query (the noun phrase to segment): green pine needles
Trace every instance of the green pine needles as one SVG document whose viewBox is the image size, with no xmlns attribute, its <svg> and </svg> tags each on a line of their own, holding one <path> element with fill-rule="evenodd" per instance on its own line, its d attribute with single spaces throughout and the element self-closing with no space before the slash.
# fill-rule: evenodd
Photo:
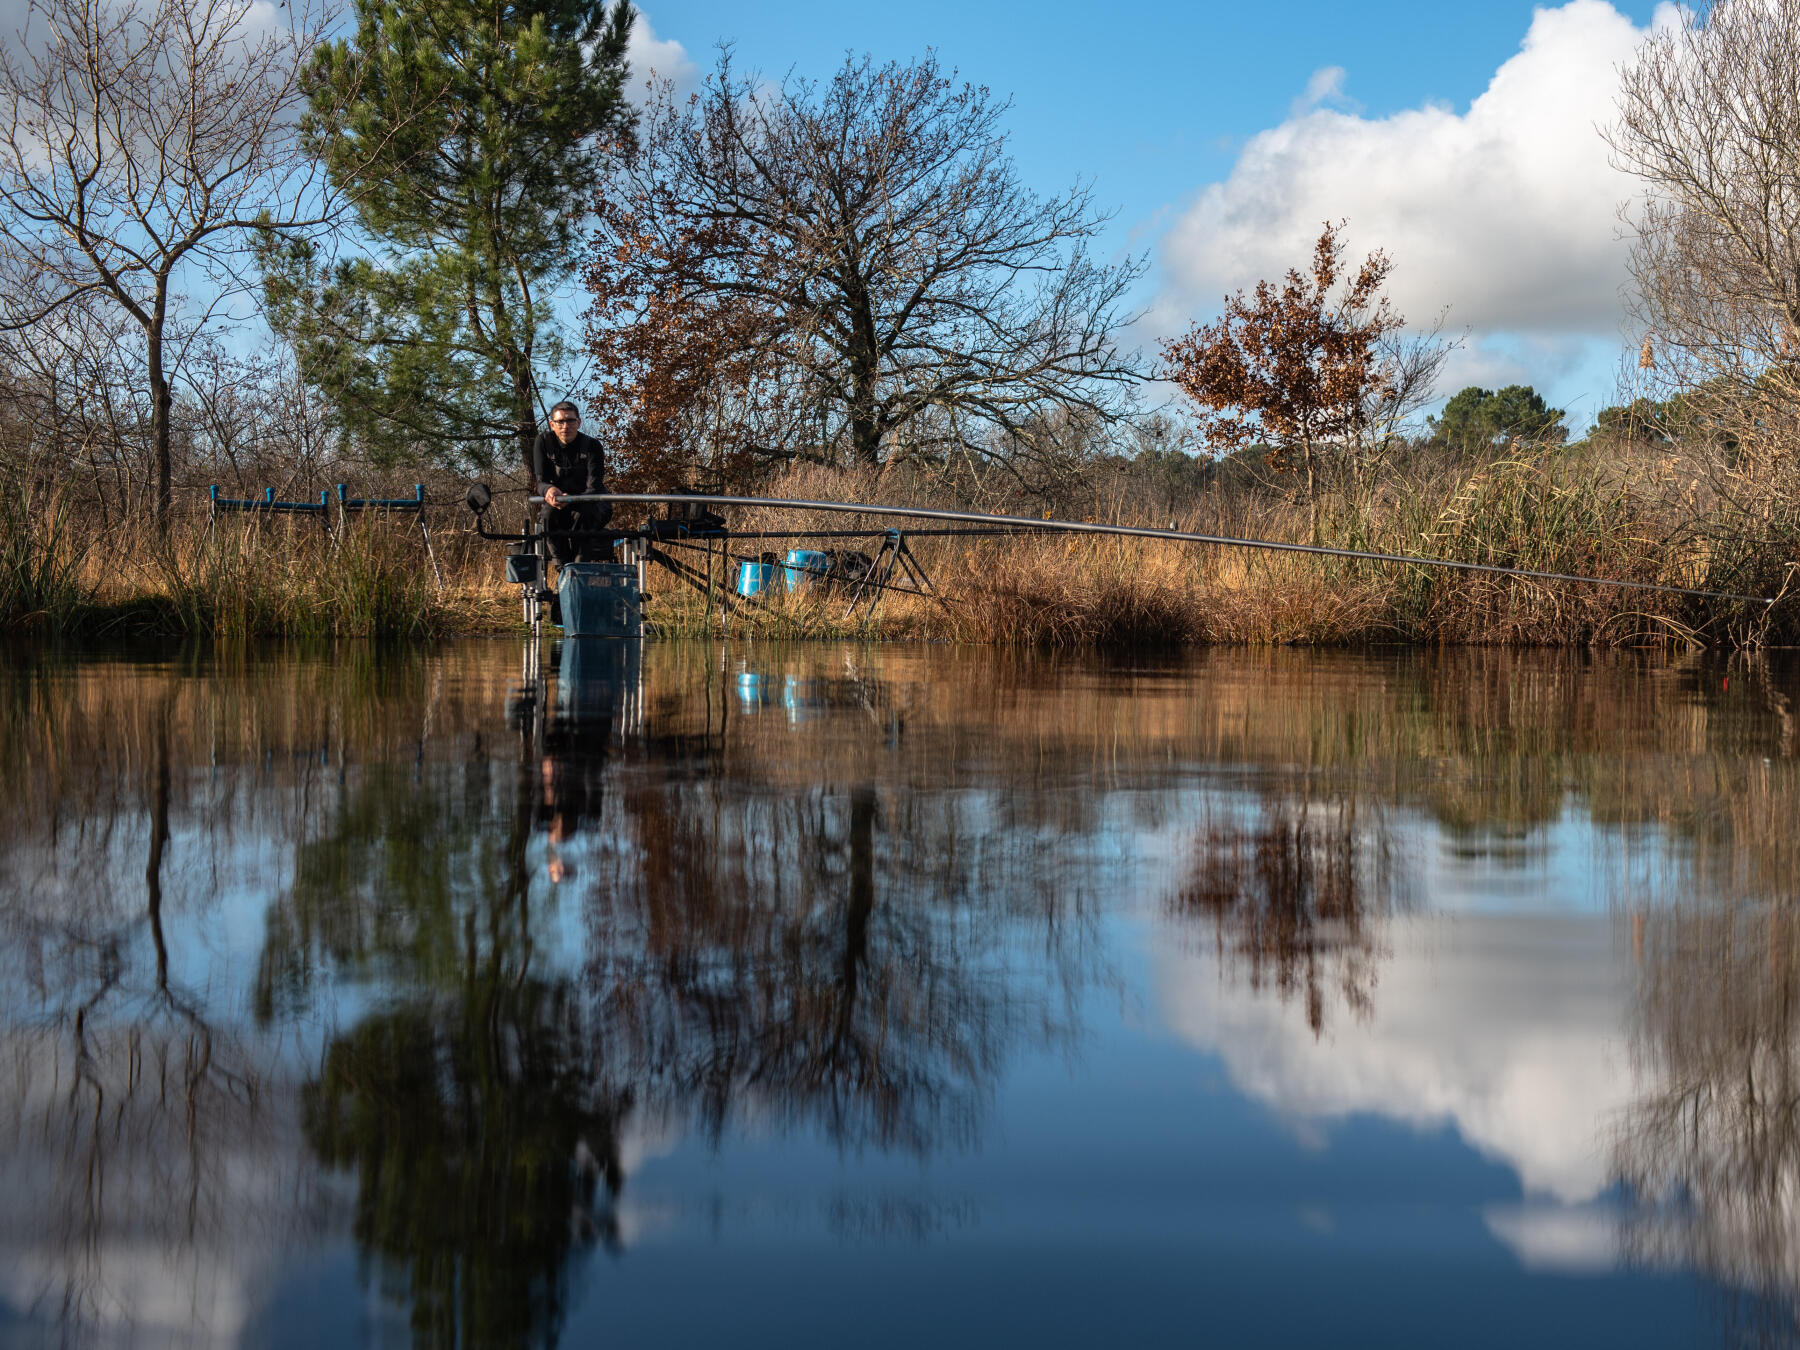
<svg viewBox="0 0 1800 1350">
<path fill-rule="evenodd" d="M 359 252 L 329 256 L 316 240 L 266 236 L 259 251 L 271 322 L 297 346 L 306 377 L 335 403 L 345 432 L 378 462 L 434 463 L 450 467 L 486 467 L 495 445 L 511 439 L 528 459 L 540 402 L 537 375 L 563 356 L 552 299 L 571 269 L 582 222 L 591 209 L 596 175 L 630 138 L 636 117 L 625 95 L 627 41 L 636 15 L 625 0 L 545 0 L 524 6 L 488 0 L 356 0 L 356 37 L 319 47 L 310 72 L 304 136 L 360 225 Z"/>
</svg>

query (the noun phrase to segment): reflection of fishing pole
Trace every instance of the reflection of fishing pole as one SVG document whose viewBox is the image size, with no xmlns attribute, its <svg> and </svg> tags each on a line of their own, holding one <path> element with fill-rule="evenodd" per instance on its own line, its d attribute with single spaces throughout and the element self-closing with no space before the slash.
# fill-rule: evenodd
<svg viewBox="0 0 1800 1350">
<path fill-rule="evenodd" d="M 1044 520 L 964 511 L 862 504 L 857 503 L 699 494 L 603 493 L 565 496 L 564 502 L 658 503 L 758 507 L 902 517 L 1004 527 L 1030 533 L 1080 533 L 1121 536 L 1327 556 L 1374 562 L 1409 564 L 1544 580 L 1602 585 L 1772 606 L 1779 597 L 1750 596 L 1654 583 L 1558 573 L 1502 565 L 1373 552 L 1287 542 L 1239 538 L 1143 527 L 1059 520 Z"/>
</svg>

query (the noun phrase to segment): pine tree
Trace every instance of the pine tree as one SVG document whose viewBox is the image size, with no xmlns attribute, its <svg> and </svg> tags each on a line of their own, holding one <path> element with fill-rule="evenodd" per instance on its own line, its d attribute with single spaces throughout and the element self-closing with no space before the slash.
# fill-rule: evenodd
<svg viewBox="0 0 1800 1350">
<path fill-rule="evenodd" d="M 1565 411 L 1553 408 L 1530 386 L 1511 385 L 1494 392 L 1477 386 L 1467 386 L 1447 401 L 1442 411 L 1430 424 L 1435 439 L 1461 454 L 1488 453 L 1496 447 L 1517 441 L 1556 445 L 1566 438 Z"/>
<path fill-rule="evenodd" d="M 334 185 L 353 205 L 363 246 L 356 256 L 327 259 L 318 240 L 266 240 L 261 253 L 271 321 L 297 345 L 307 378 L 335 400 L 346 429 L 378 458 L 482 463 L 492 442 L 511 437 L 528 459 L 540 400 L 536 373 L 561 356 L 552 297 L 569 270 L 597 173 L 631 133 L 635 117 L 625 95 L 627 41 L 635 15 L 625 0 L 541 0 L 528 6 L 481 0 L 356 0 L 357 35 L 319 48 L 310 73 L 311 110 L 302 129 Z"/>
</svg>

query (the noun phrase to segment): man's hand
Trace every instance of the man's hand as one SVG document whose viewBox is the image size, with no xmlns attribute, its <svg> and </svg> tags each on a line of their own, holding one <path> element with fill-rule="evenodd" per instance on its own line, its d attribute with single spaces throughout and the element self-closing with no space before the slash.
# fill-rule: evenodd
<svg viewBox="0 0 1800 1350">
<path fill-rule="evenodd" d="M 545 489 L 544 497 L 546 504 L 554 509 L 561 507 L 566 494 L 559 487 L 551 486 Z"/>
</svg>

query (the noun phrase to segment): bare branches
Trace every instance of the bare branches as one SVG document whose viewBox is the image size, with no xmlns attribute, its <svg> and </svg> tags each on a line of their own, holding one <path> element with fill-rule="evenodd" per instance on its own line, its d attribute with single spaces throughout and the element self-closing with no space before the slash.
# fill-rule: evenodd
<svg viewBox="0 0 1800 1350">
<path fill-rule="evenodd" d="M 160 519 L 169 511 L 169 381 L 166 344 L 184 277 L 216 296 L 238 287 L 233 270 L 252 228 L 294 228 L 320 218 L 312 166 L 299 152 L 295 129 L 305 65 L 327 22 L 322 9 L 284 7 L 285 24 L 246 0 L 143 0 L 116 6 L 97 0 L 32 0 L 30 30 L 0 49 L 0 330 L 34 329 L 65 308 L 97 298 L 120 308 L 145 335 Z"/>
<path fill-rule="evenodd" d="M 1643 365 L 1672 390 L 1709 390 L 1716 415 L 1744 430 L 1775 416 L 1787 423 L 1800 411 L 1800 136 L 1800 5 L 1791 0 L 1718 0 L 1702 15 L 1688 13 L 1680 25 L 1655 32 L 1622 75 L 1618 123 L 1607 132 L 1616 165 L 1645 181 L 1644 195 L 1636 208 L 1631 266 L 1640 318 L 1648 334 Z"/>
<path fill-rule="evenodd" d="M 1052 406 L 1106 420 L 1119 414 L 1140 371 L 1114 341 L 1125 293 L 1142 264 L 1098 264 L 1084 250 L 1102 223 L 1086 187 L 1043 199 L 1023 187 L 1005 151 L 1004 102 L 944 74 L 932 58 L 909 65 L 850 60 L 827 85 L 792 78 L 776 88 L 736 76 L 727 56 L 699 100 L 679 105 L 666 88 L 645 119 L 641 148 L 604 211 L 589 285 L 597 300 L 589 331 L 602 371 L 614 370 L 624 391 L 646 390 L 648 352 L 628 353 L 633 325 L 672 319 L 671 302 L 756 334 L 757 371 L 734 376 L 740 396 L 759 393 L 761 402 L 739 405 L 745 440 L 779 427 L 798 427 L 815 455 L 877 465 L 888 461 L 922 418 L 950 430 L 963 449 L 986 455 L 1002 442 L 989 433 L 1011 431 Z"/>
</svg>

